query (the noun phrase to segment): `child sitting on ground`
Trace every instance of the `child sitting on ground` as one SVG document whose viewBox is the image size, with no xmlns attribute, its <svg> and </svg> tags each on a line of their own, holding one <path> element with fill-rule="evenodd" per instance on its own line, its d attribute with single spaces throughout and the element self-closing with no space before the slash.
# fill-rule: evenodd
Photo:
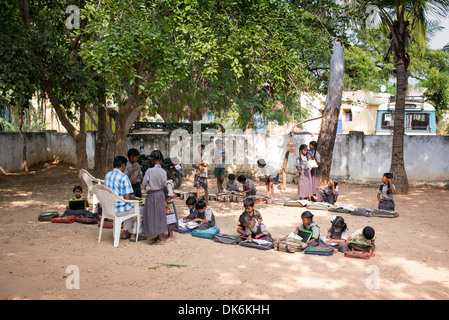
<svg viewBox="0 0 449 320">
<path fill-rule="evenodd" d="M 267 241 L 272 241 L 272 238 L 266 227 L 263 223 L 259 222 L 247 212 L 245 212 L 240 215 L 239 220 L 240 223 L 245 229 L 246 240 L 258 239 L 262 238 Z"/>
<path fill-rule="evenodd" d="M 196 200 L 196 198 L 192 196 L 189 196 L 186 201 L 186 204 L 189 210 L 189 215 L 185 217 L 184 216 L 184 220 L 189 221 L 193 220 L 197 214 L 197 212 L 195 208 Z"/>
<path fill-rule="evenodd" d="M 239 185 L 234 174 L 229 174 L 228 177 L 228 181 L 226 185 L 225 191 L 230 191 L 239 192 Z"/>
<path fill-rule="evenodd" d="M 382 178 L 382 180 L 383 184 L 378 188 L 377 192 L 377 196 L 379 204 L 378 205 L 378 209 L 394 211 L 395 209 L 395 204 L 393 200 L 393 194 L 396 192 L 396 188 L 393 183 L 393 175 L 390 173 L 385 173 Z"/>
<path fill-rule="evenodd" d="M 74 196 L 69 200 L 84 200 L 84 208 L 82 209 L 77 209 L 69 208 L 69 205 L 67 205 L 66 209 L 62 215 L 60 217 L 77 216 L 75 217 L 92 218 L 99 219 L 98 215 L 89 211 L 88 209 L 89 207 L 89 203 L 87 197 L 86 197 L 82 195 L 83 191 L 82 187 L 78 185 L 77 185 L 72 189 Z"/>
<path fill-rule="evenodd" d="M 206 202 L 204 200 L 200 200 L 196 202 L 195 207 L 196 210 L 186 219 L 186 222 L 191 221 L 197 222 L 200 223 L 197 229 L 204 230 L 212 227 L 215 226 L 215 218 L 213 210 L 209 207 L 208 207 Z"/>
<path fill-rule="evenodd" d="M 242 184 L 242 189 L 243 187 L 242 193 L 249 195 L 256 195 L 257 190 L 255 185 L 253 181 L 249 179 L 245 178 L 247 177 L 243 175 L 239 175 L 239 176 L 237 179 L 240 184 Z"/>
<path fill-rule="evenodd" d="M 339 216 L 333 216 L 331 220 L 331 226 L 328 230 L 326 237 L 326 239 L 320 238 L 320 244 L 324 246 L 333 247 L 341 252 L 349 251 L 349 247 L 346 242 L 349 237 L 349 231 L 343 217 Z"/>
<path fill-rule="evenodd" d="M 352 233 L 347 241 L 350 249 L 357 251 L 370 252 L 375 250 L 375 232 L 373 228 L 367 225 L 366 227 L 358 229 L 353 233 Z"/>
<path fill-rule="evenodd" d="M 304 211 L 301 216 L 302 223 L 297 227 L 295 228 L 293 232 L 297 235 L 301 236 L 301 231 L 305 229 L 312 232 L 312 236 L 311 237 L 308 241 L 304 241 L 305 244 L 309 246 L 318 246 L 319 244 L 320 229 L 316 222 L 313 219 L 314 215 L 309 211 Z M 288 236 L 285 236 L 274 240 L 280 241 L 284 241 Z"/>
<path fill-rule="evenodd" d="M 245 211 L 241 214 L 247 213 L 254 219 L 258 222 L 261 223 L 263 219 L 259 211 L 253 207 L 255 203 L 252 198 L 248 198 L 244 200 L 244 209 Z M 238 227 L 237 232 L 242 235 L 246 234 L 245 229 L 245 227 L 241 224 L 239 224 Z"/>
<path fill-rule="evenodd" d="M 320 202 L 325 202 L 331 204 L 335 204 L 337 200 L 339 194 L 338 187 L 338 181 L 335 179 L 330 179 L 325 187 L 323 188 L 316 187 L 317 190 L 318 188 L 317 197 L 317 201 Z"/>
</svg>

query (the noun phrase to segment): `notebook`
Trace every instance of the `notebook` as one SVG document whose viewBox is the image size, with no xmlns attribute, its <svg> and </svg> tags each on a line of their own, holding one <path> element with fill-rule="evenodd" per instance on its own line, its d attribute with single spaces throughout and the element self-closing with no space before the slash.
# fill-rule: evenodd
<svg viewBox="0 0 449 320">
<path fill-rule="evenodd" d="M 71 199 L 73 200 L 68 200 L 68 208 L 72 210 L 85 210 L 86 208 L 86 203 L 85 199 Z"/>
</svg>

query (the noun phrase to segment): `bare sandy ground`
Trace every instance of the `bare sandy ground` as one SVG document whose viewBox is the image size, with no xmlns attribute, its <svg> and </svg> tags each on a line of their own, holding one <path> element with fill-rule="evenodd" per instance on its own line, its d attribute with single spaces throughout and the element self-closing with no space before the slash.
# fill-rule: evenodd
<svg viewBox="0 0 449 320">
<path fill-rule="evenodd" d="M 79 183 L 75 168 L 62 164 L 44 164 L 27 175 L 19 174 L 0 177 L 0 299 L 227 299 L 449 299 L 449 190 L 428 187 L 414 188 L 406 195 L 398 195 L 395 199 L 400 217 L 392 219 L 358 217 L 342 213 L 351 232 L 368 224 L 376 230 L 376 256 L 369 260 L 350 259 L 337 252 L 331 257 L 313 256 L 300 253 L 289 254 L 272 250 L 266 251 L 216 243 L 212 241 L 176 233 L 176 240 L 159 246 L 151 245 L 149 240 L 133 243 L 122 239 L 118 248 L 113 247 L 112 230 L 105 229 L 101 243 L 97 242 L 99 229 L 97 225 L 71 224 L 55 224 L 37 221 L 38 214 L 45 211 L 58 211 L 61 215 L 68 200 L 72 195 L 72 187 Z M 304 209 L 265 204 L 257 204 L 268 230 L 276 237 L 288 234 L 300 221 L 300 216 Z M 339 203 L 376 208 L 376 186 L 341 184 Z M 216 222 L 222 233 L 235 233 L 238 216 L 243 210 L 243 204 L 210 201 L 210 206 L 215 210 Z M 312 210 L 323 234 L 330 224 L 331 211 Z M 68 266 L 75 266 L 79 269 L 80 289 L 68 289 L 67 283 L 73 273 Z M 287 194 L 277 191 L 277 195 L 296 199 L 296 185 L 290 183 Z M 188 214 L 183 200 L 175 199 L 179 215 Z M 182 187 L 183 191 L 192 189 L 193 181 L 187 180 Z M 216 190 L 211 178 L 212 192 Z M 265 190 L 260 183 L 257 189 Z"/>
</svg>

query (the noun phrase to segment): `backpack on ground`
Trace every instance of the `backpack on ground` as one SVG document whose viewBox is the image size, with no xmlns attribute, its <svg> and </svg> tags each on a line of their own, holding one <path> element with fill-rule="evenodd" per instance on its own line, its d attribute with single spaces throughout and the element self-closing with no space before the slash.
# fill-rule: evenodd
<svg viewBox="0 0 449 320">
<path fill-rule="evenodd" d="M 274 243 L 271 241 L 261 240 L 255 239 L 251 239 L 253 240 L 245 240 L 241 242 L 240 243 L 239 245 L 244 247 L 253 248 L 261 250 L 269 250 L 274 248 Z"/>
<path fill-rule="evenodd" d="M 274 250 L 283 252 L 292 253 L 299 252 L 303 250 L 303 247 L 299 244 L 294 242 L 284 241 L 274 241 Z"/>
<path fill-rule="evenodd" d="M 57 212 L 42 212 L 38 217 L 38 221 L 50 221 L 55 218 L 57 218 L 59 217 L 59 213 Z"/>
<path fill-rule="evenodd" d="M 240 236 L 237 236 L 225 234 L 216 234 L 213 239 L 216 242 L 220 243 L 236 245 L 240 243 L 242 240 Z"/>
<path fill-rule="evenodd" d="M 196 229 L 192 230 L 191 235 L 197 237 L 209 239 L 211 239 L 220 232 L 220 230 L 217 226 L 213 226 L 213 227 L 201 230 L 200 229 Z"/>
<path fill-rule="evenodd" d="M 394 211 L 378 209 L 374 209 L 371 213 L 371 216 L 374 217 L 392 218 L 398 217 L 399 215 L 398 213 Z"/>
<path fill-rule="evenodd" d="M 319 255 L 326 256 L 332 256 L 334 252 L 334 248 L 330 247 L 320 246 L 308 246 L 304 251 L 304 253 L 309 254 Z"/>
</svg>

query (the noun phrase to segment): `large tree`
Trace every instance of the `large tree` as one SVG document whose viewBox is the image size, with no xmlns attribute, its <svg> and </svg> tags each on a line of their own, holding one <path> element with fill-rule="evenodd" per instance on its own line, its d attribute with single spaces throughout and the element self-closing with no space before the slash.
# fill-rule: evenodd
<svg viewBox="0 0 449 320">
<path fill-rule="evenodd" d="M 432 0 L 428 1 L 420 0 L 407 1 L 401 0 L 375 0 L 373 1 L 360 1 L 363 8 L 371 5 L 375 8 L 372 14 L 379 16 L 383 24 L 387 26 L 390 32 L 389 38 L 391 39 L 391 50 L 394 55 L 394 60 L 396 76 L 396 93 L 395 114 L 392 147 L 392 152 L 390 170 L 393 174 L 395 179 L 395 184 L 399 193 L 407 193 L 409 188 L 407 175 L 404 163 L 404 132 L 405 102 L 408 86 L 409 68 L 411 56 L 409 54 L 409 46 L 410 38 L 414 35 L 417 41 L 425 45 L 426 33 L 426 21 L 431 17 L 442 18 L 446 16 L 449 9 L 449 0 Z"/>
</svg>

